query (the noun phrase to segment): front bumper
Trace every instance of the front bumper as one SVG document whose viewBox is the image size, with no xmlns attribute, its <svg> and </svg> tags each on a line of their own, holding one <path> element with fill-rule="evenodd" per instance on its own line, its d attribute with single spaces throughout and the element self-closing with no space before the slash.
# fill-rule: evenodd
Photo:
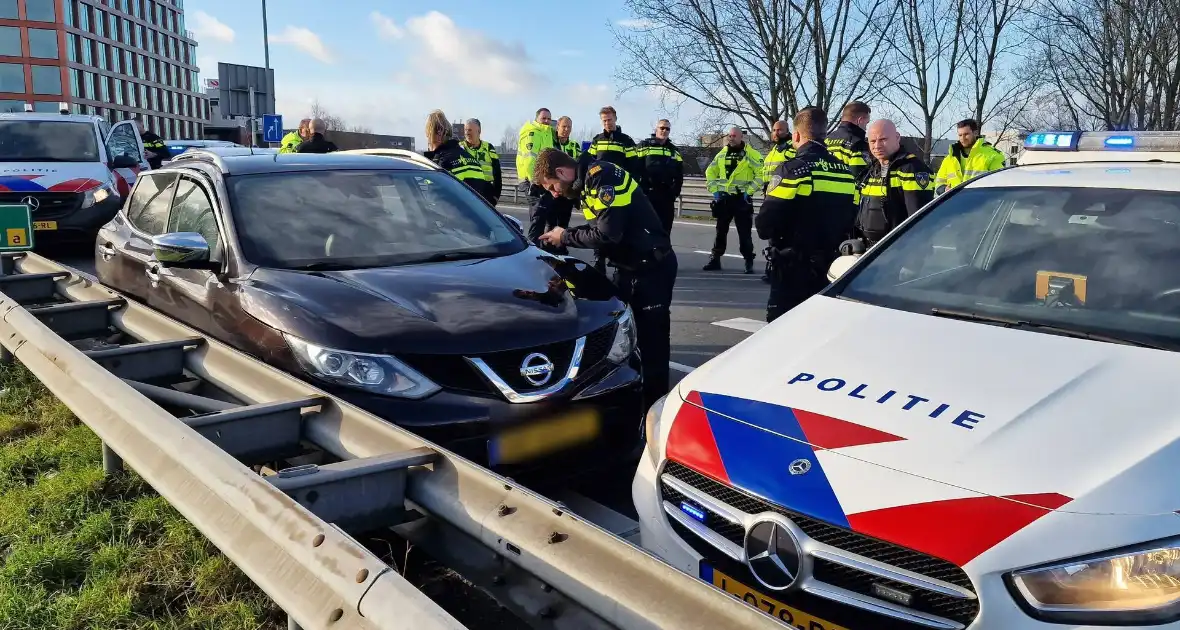
<svg viewBox="0 0 1180 630">
<path fill-rule="evenodd" d="M 40 210 L 33 212 L 31 217 L 35 226 L 39 223 L 52 222 L 55 229 L 35 229 L 34 243 L 70 241 L 88 241 L 92 243 L 94 236 L 101 227 L 113 219 L 122 206 L 123 198 L 116 195 L 112 195 L 88 208 L 60 209 L 50 211 Z"/>
</svg>

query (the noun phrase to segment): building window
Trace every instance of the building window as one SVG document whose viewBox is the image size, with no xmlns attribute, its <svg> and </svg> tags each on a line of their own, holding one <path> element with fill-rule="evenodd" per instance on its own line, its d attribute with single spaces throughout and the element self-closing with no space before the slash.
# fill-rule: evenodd
<svg viewBox="0 0 1180 630">
<path fill-rule="evenodd" d="M 120 31 L 119 24 L 119 18 L 115 14 L 111 13 L 109 16 L 109 30 L 108 28 L 109 37 L 113 40 L 118 40 Z"/>
<path fill-rule="evenodd" d="M 111 102 L 109 86 L 109 78 L 105 76 L 99 75 L 97 78 L 99 90 L 99 98 L 95 100 L 100 100 L 105 103 Z"/>
<path fill-rule="evenodd" d="M 22 113 L 25 103 L 19 100 L 0 100 L 0 113 Z"/>
<path fill-rule="evenodd" d="M 60 105 L 58 102 L 50 101 L 34 101 L 33 106 L 35 112 L 48 113 L 58 113 L 60 110 Z"/>
<path fill-rule="evenodd" d="M 68 26 L 75 26 L 74 19 L 74 0 L 63 0 L 63 4 L 65 17 L 65 24 Z"/>
<path fill-rule="evenodd" d="M 56 95 L 62 94 L 61 75 L 59 66 L 47 66 L 33 65 L 32 70 L 33 94 Z"/>
<path fill-rule="evenodd" d="M 90 6 L 81 3 L 78 7 L 79 11 L 78 13 L 80 29 L 87 32 L 91 32 L 90 23 Z"/>
<path fill-rule="evenodd" d="M 29 28 L 27 30 L 29 42 L 30 56 L 34 58 L 57 59 L 59 56 L 57 30 Z"/>
<path fill-rule="evenodd" d="M 56 22 L 55 0 L 25 0 L 25 5 L 26 19 L 33 21 Z"/>
<path fill-rule="evenodd" d="M 22 57 L 22 53 L 20 33 L 21 28 L 15 27 L 0 27 L 0 56 L 7 56 Z"/>
<path fill-rule="evenodd" d="M 114 102 L 118 105 L 124 105 L 123 81 L 119 79 L 113 79 Z"/>
<path fill-rule="evenodd" d="M 97 100 L 96 95 L 97 97 L 94 80 L 95 75 L 91 72 L 84 72 L 84 80 L 86 91 L 85 98 L 92 100 Z"/>
<path fill-rule="evenodd" d="M 94 44 L 94 41 L 88 38 L 83 37 L 81 40 L 82 58 L 82 64 L 93 67 L 94 66 L 92 49 Z"/>
<path fill-rule="evenodd" d="M 70 69 L 70 76 L 71 94 L 76 98 L 82 97 L 79 73 L 79 70 L 75 69 Z"/>
<path fill-rule="evenodd" d="M 17 0 L 0 0 L 0 19 L 18 19 L 18 15 Z"/>
<path fill-rule="evenodd" d="M 67 48 L 68 60 L 72 62 L 78 62 L 77 53 L 78 39 L 73 33 L 67 35 Z"/>
<path fill-rule="evenodd" d="M 106 13 L 100 9 L 94 8 L 94 33 L 101 37 L 106 37 L 105 29 L 106 19 Z"/>
<path fill-rule="evenodd" d="M 19 93 L 23 93 L 26 91 L 25 87 L 24 70 L 21 64 L 2 63 L 0 66 L 0 92 Z"/>
<path fill-rule="evenodd" d="M 107 44 L 98 41 L 97 46 L 97 55 L 98 67 L 104 70 L 108 69 L 108 63 Z"/>
</svg>

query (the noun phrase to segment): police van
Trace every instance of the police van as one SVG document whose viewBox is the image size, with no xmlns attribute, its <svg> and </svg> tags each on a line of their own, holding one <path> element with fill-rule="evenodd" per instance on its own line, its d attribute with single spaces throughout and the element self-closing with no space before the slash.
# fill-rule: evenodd
<svg viewBox="0 0 1180 630">
<path fill-rule="evenodd" d="M 99 116 L 26 112 L 22 113 L 0 113 L 0 204 L 24 204 L 30 207 L 38 244 L 47 240 L 78 240 L 92 245 L 97 231 L 115 215 L 133 185 L 139 172 L 148 168 L 142 140 L 134 121 L 122 121 L 112 125 Z"/>
<path fill-rule="evenodd" d="M 791 626 L 811 630 L 901 629 L 1180 628 L 1180 410 L 1173 397 L 1180 363 L 1180 133 L 1063 133 L 1029 135 L 1019 165 L 980 176 L 938 198 L 845 268 L 828 288 L 690 374 L 647 413 L 647 448 L 632 485 L 643 546 L 674 565 Z"/>
</svg>

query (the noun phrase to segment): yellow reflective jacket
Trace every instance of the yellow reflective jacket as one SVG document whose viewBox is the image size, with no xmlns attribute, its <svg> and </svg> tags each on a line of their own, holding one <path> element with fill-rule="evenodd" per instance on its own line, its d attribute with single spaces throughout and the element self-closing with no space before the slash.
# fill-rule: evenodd
<svg viewBox="0 0 1180 630">
<path fill-rule="evenodd" d="M 299 147 L 303 142 L 303 138 L 299 135 L 298 131 L 292 131 L 284 136 L 281 141 L 280 146 L 279 153 L 293 153 L 297 152 Z"/>
<path fill-rule="evenodd" d="M 764 161 L 762 177 L 763 177 L 763 188 L 765 188 L 767 182 L 769 182 L 776 168 L 784 162 L 792 159 L 797 155 L 790 139 L 787 139 L 772 146 L 765 157 Z"/>
<path fill-rule="evenodd" d="M 741 156 L 732 155 L 733 151 L 727 146 L 720 150 L 706 170 L 706 183 L 710 193 L 747 194 L 753 196 L 762 188 L 763 164 L 762 156 L 747 143 L 743 143 Z M 730 160 L 738 162 L 727 175 L 727 164 Z"/>
<path fill-rule="evenodd" d="M 544 149 L 556 147 L 556 132 L 551 126 L 542 124 L 534 120 L 524 124 L 519 133 L 519 141 L 516 159 L 517 175 L 520 180 L 533 180 L 533 166 L 537 157 Z"/>
<path fill-rule="evenodd" d="M 1004 154 L 980 137 L 972 147 L 969 153 L 965 157 L 962 145 L 956 142 L 952 145 L 950 154 L 942 161 L 935 179 L 935 186 L 936 194 L 941 194 L 960 185 L 967 180 L 985 173 L 1003 168 L 1005 164 L 1005 158 Z"/>
</svg>

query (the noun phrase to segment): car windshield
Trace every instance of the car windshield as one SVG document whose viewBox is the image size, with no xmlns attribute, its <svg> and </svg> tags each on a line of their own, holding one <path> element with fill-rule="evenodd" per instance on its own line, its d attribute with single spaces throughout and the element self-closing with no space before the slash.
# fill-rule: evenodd
<svg viewBox="0 0 1180 630">
<path fill-rule="evenodd" d="M 907 227 L 860 268 L 832 288 L 837 295 L 883 306 L 932 314 L 1040 329 L 1049 332 L 1077 332 L 1175 349 L 1180 347 L 1180 193 L 1122 189 L 1042 187 L 978 188 L 960 189 Z"/>
<path fill-rule="evenodd" d="M 326 270 L 384 266 L 509 255 L 524 250 L 528 245 L 504 220 L 465 185 L 447 176 L 421 171 L 374 170 L 370 171 L 340 170 L 234 176 L 226 178 L 233 205 L 233 218 L 244 257 L 254 263 L 266 267 Z"/>
<path fill-rule="evenodd" d="M 0 162 L 96 162 L 100 160 L 99 147 L 92 124 L 81 122 L 52 121 L 0 120 Z"/>
</svg>

